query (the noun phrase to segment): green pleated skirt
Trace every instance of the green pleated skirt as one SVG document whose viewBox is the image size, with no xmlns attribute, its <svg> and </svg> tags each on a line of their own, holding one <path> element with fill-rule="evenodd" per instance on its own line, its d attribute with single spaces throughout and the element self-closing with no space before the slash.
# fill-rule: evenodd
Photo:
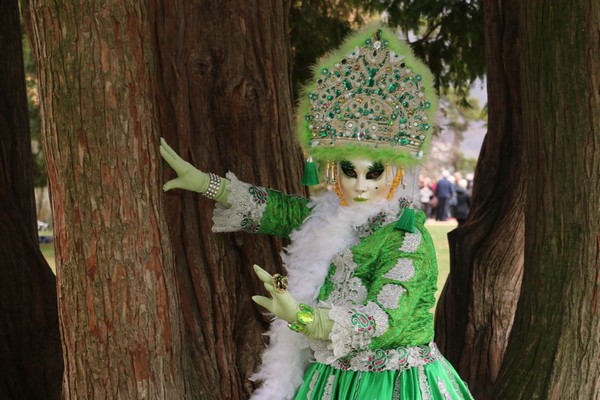
<svg viewBox="0 0 600 400">
<path fill-rule="evenodd" d="M 421 366 L 398 371 L 367 372 L 336 369 L 328 365 L 317 363 L 312 364 L 306 371 L 303 383 L 295 396 L 295 400 L 427 400 L 431 399 L 440 400 L 468 400 L 473 399 L 467 386 L 447 360 L 441 358 L 440 360 Z"/>
</svg>

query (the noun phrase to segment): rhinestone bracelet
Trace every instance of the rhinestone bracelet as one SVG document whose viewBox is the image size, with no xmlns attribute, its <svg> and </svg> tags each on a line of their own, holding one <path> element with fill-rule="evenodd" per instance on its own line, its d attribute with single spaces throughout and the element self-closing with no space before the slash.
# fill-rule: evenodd
<svg viewBox="0 0 600 400">
<path fill-rule="evenodd" d="M 314 321 L 314 312 L 315 310 L 311 307 L 303 303 L 299 303 L 299 310 L 296 316 L 296 321 L 292 323 L 288 323 L 288 328 L 296 332 L 305 332 L 306 326 Z"/>
<path fill-rule="evenodd" d="M 209 185 L 205 192 L 202 193 L 203 195 L 212 200 L 214 200 L 218 193 L 220 186 L 221 182 L 221 178 L 217 175 L 213 173 L 208 173 L 209 179 Z"/>
</svg>

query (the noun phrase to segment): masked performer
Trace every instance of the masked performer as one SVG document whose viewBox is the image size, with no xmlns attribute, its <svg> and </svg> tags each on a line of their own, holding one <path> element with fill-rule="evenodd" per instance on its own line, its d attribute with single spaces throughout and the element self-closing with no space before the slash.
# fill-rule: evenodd
<svg viewBox="0 0 600 400">
<path fill-rule="evenodd" d="M 160 154 L 177 173 L 177 178 L 165 184 L 165 190 L 180 188 L 199 192 L 218 202 L 213 219 L 215 232 L 243 231 L 289 237 L 292 241 L 282 256 L 288 276 L 272 275 L 255 265 L 255 270 L 272 297 L 253 296 L 253 300 L 275 315 L 269 333 L 270 340 L 255 378 L 263 384 L 253 395 L 252 399 L 471 399 L 468 388 L 435 346 L 432 311 L 437 277 L 437 264 L 432 240 L 424 225 L 425 215 L 411 200 L 416 191 L 417 169 L 430 138 L 437 102 L 430 72 L 388 28 L 372 26 L 348 40 L 317 67 L 313 81 L 306 89 L 298 111 L 299 140 L 309 158 L 303 180 L 305 184 L 318 184 L 317 162 L 326 182 L 332 190 L 309 199 L 241 182 L 231 172 L 224 178 L 202 172 L 183 160 L 163 141 Z"/>
</svg>

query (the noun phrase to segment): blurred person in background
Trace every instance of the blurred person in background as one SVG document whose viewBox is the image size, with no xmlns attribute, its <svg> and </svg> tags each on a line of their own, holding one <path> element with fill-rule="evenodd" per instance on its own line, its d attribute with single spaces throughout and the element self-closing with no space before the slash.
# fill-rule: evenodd
<svg viewBox="0 0 600 400">
<path fill-rule="evenodd" d="M 432 218 L 432 207 L 431 200 L 434 195 L 434 191 L 431 187 L 431 179 L 425 177 L 421 182 L 419 193 L 419 199 L 421 203 L 421 209 L 424 211 L 427 218 Z"/>
<path fill-rule="evenodd" d="M 467 219 L 470 208 L 470 200 L 471 196 L 470 192 L 467 188 L 469 182 L 465 179 L 461 179 L 458 183 L 456 191 L 456 205 L 454 208 L 454 216 L 457 221 L 459 226 L 463 225 Z"/>
<path fill-rule="evenodd" d="M 467 183 L 467 190 L 471 191 L 473 186 L 474 177 L 474 173 L 467 173 L 466 177 Z"/>
<path fill-rule="evenodd" d="M 436 221 L 447 221 L 449 216 L 449 212 L 450 200 L 452 198 L 454 191 L 453 185 L 448 178 L 451 176 L 448 170 L 443 170 L 441 179 L 437 183 L 435 191 L 435 196 L 438 200 L 438 204 L 436 208 Z"/>
</svg>

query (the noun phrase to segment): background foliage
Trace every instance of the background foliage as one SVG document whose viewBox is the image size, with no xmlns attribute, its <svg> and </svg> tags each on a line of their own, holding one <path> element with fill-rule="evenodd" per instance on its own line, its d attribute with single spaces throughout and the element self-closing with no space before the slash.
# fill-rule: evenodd
<svg viewBox="0 0 600 400">
<path fill-rule="evenodd" d="M 320 56 L 339 45 L 347 33 L 369 21 L 380 19 L 387 22 L 390 27 L 398 29 L 400 36 L 408 41 L 416 55 L 426 62 L 436 78 L 436 84 L 442 96 L 450 89 L 456 93 L 462 105 L 466 105 L 469 89 L 476 79 L 483 79 L 485 72 L 482 7 L 480 1 L 468 0 L 459 1 L 454 0 L 293 0 L 290 21 L 294 71 L 293 78 L 295 91 L 309 76 L 311 67 Z"/>
</svg>

